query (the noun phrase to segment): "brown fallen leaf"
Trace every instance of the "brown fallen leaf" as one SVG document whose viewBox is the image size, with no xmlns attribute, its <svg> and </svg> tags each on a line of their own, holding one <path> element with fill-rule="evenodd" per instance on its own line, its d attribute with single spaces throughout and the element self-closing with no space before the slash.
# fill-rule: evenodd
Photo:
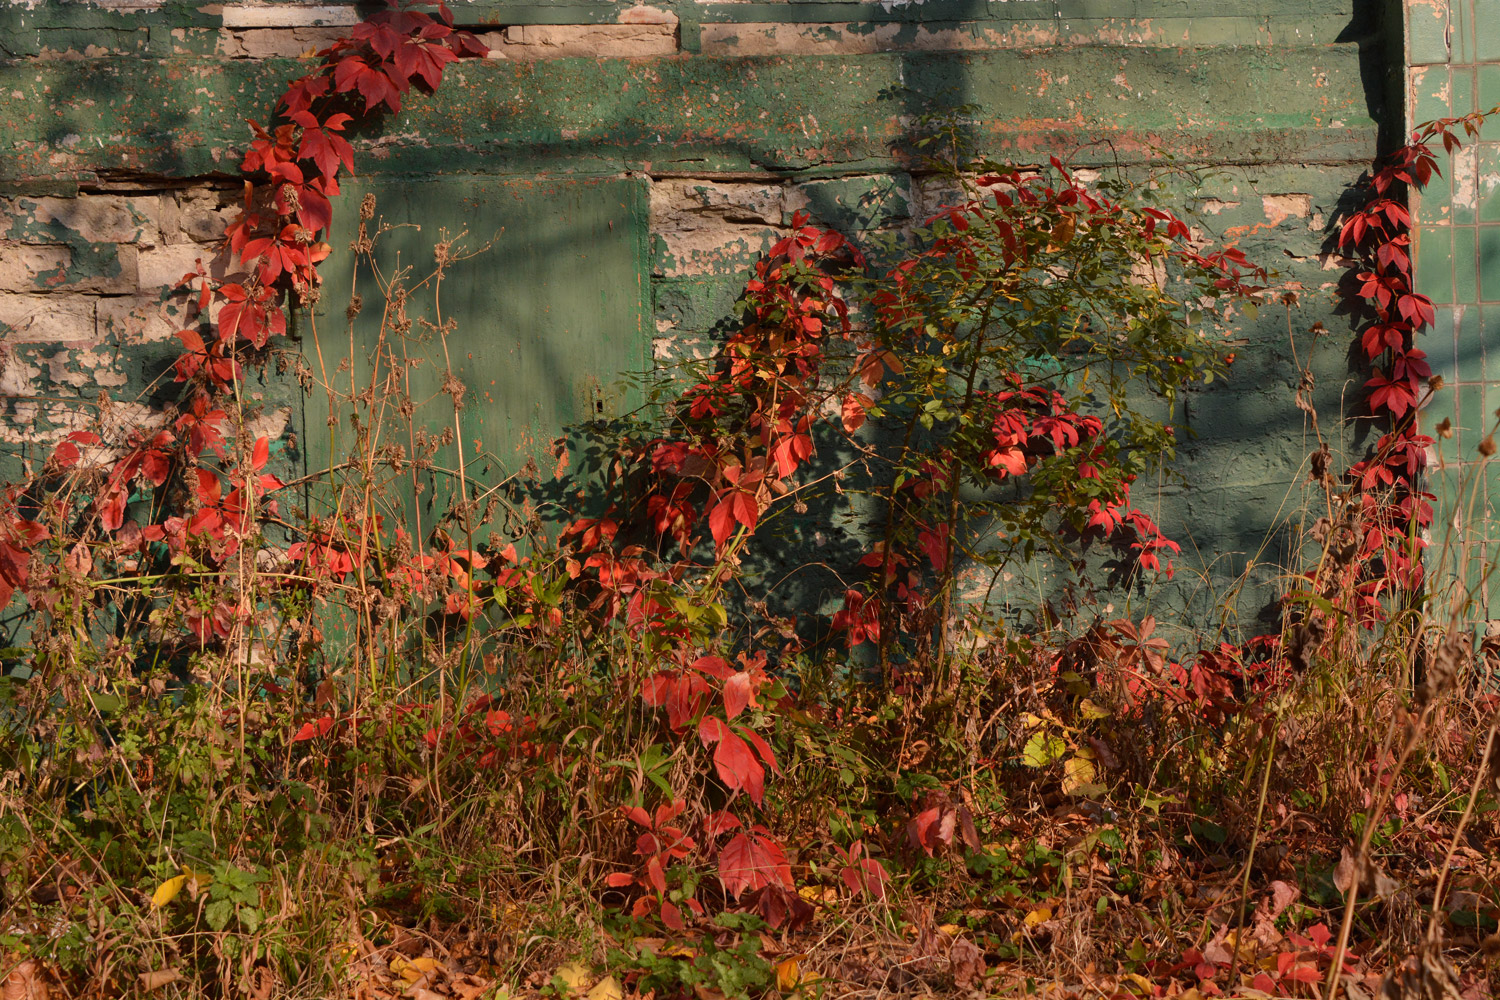
<svg viewBox="0 0 1500 1000">
<path fill-rule="evenodd" d="M 143 991 L 150 992 L 159 989 L 180 979 L 182 974 L 176 969 L 161 969 L 139 974 Z"/>
<path fill-rule="evenodd" d="M 0 986 L 0 996 L 5 1000 L 48 1000 L 50 993 L 49 988 L 44 978 L 41 964 L 34 959 L 26 959 L 11 969 Z"/>
<path fill-rule="evenodd" d="M 959 989 L 968 990 L 981 986 L 986 969 L 983 951 L 974 943 L 966 938 L 959 938 L 954 941 L 949 953 L 950 965 L 955 984 Z"/>
<path fill-rule="evenodd" d="M 1332 880 L 1335 887 L 1342 895 L 1348 896 L 1351 888 L 1360 881 L 1357 877 L 1355 859 L 1349 848 L 1346 846 L 1341 849 L 1341 856 L 1333 871 Z"/>
<path fill-rule="evenodd" d="M 1299 898 L 1300 894 L 1299 888 L 1284 881 L 1276 880 L 1271 883 L 1271 906 L 1270 915 L 1273 920 L 1278 917 L 1289 906 Z"/>
<path fill-rule="evenodd" d="M 1218 965 L 1230 965 L 1234 957 L 1224 943 L 1227 930 L 1222 930 L 1203 947 L 1202 954 L 1205 961 Z"/>
</svg>

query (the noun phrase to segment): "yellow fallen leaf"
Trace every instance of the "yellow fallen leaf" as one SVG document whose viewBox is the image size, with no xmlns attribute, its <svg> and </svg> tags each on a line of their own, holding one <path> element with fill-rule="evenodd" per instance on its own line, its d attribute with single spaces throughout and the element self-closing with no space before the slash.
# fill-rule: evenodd
<svg viewBox="0 0 1500 1000">
<path fill-rule="evenodd" d="M 434 957 L 426 956 L 408 959 L 398 955 L 390 961 L 389 966 L 392 972 L 398 975 L 408 984 L 413 984 L 419 981 L 422 977 L 439 969 L 439 963 Z"/>
<path fill-rule="evenodd" d="M 1042 907 L 1029 912 L 1024 919 L 1023 923 L 1026 928 L 1032 928 L 1041 924 L 1052 918 L 1052 912 L 1050 908 L 1046 907 Z"/>
<path fill-rule="evenodd" d="M 801 897 L 812 904 L 836 904 L 840 898 L 839 892 L 831 887 L 808 886 L 799 887 L 798 892 Z M 820 918 L 823 914 L 819 912 L 815 914 L 814 920 Z"/>
<path fill-rule="evenodd" d="M 1085 718 L 1092 719 L 1108 718 L 1112 713 L 1108 709 L 1104 708 L 1088 699 L 1083 699 L 1079 706 L 1080 712 Z"/>
<path fill-rule="evenodd" d="M 554 973 L 552 977 L 561 979 L 570 990 L 577 991 L 582 989 L 591 977 L 587 969 L 578 963 L 569 963 L 559 967 Z"/>
<path fill-rule="evenodd" d="M 435 958 L 428 956 L 409 959 L 400 955 L 395 955 L 388 963 L 390 971 L 410 983 L 414 983 L 424 975 L 438 970 L 439 963 Z"/>
<path fill-rule="evenodd" d="M 623 991 L 620 985 L 613 976 L 606 976 L 587 993 L 587 1000 L 623 1000 Z"/>
<path fill-rule="evenodd" d="M 780 962 L 775 966 L 778 988 L 783 992 L 790 992 L 795 989 L 801 978 L 799 961 L 796 957 L 790 957 Z"/>
<path fill-rule="evenodd" d="M 1064 775 L 1062 783 L 1062 788 L 1065 793 L 1071 794 L 1095 782 L 1097 772 L 1093 761 L 1076 756 L 1064 761 Z"/>
<path fill-rule="evenodd" d="M 956 938 L 962 934 L 962 928 L 955 923 L 944 924 L 939 926 L 938 930 L 947 936 Z"/>
<path fill-rule="evenodd" d="M 1126 973 L 1124 977 L 1139 988 L 1143 994 L 1148 996 L 1154 994 L 1154 986 L 1147 978 L 1135 973 Z"/>
<path fill-rule="evenodd" d="M 165 880 L 155 891 L 151 900 L 153 908 L 160 908 L 168 904 L 179 895 L 189 876 L 185 873 Z"/>
</svg>

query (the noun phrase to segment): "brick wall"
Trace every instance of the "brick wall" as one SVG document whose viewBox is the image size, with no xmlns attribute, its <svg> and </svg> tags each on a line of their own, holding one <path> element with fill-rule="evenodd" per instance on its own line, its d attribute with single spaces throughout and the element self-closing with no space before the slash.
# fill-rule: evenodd
<svg viewBox="0 0 1500 1000">
<path fill-rule="evenodd" d="M 1291 324 L 1299 335 L 1321 320 L 1340 338 L 1349 323 L 1334 313 L 1335 260 L 1325 252 L 1327 225 L 1378 143 L 1387 86 L 1401 65 L 1388 49 L 1392 21 L 1375 2 L 1262 0 L 1232 6 L 1206 0 L 928 0 L 924 3 L 783 2 L 535 3 L 461 1 L 450 5 L 494 50 L 485 64 L 456 66 L 435 99 L 417 98 L 361 142 L 360 171 L 395 184 L 432 177 L 623 178 L 640 190 L 645 349 L 662 358 L 707 351 L 750 265 L 802 209 L 851 233 L 901 229 L 943 200 L 898 143 L 920 113 L 968 104 L 974 142 L 996 157 L 1025 164 L 1059 151 L 1083 166 L 1140 168 L 1170 153 L 1215 175 L 1169 182 L 1171 197 L 1217 239 L 1235 239 L 1304 290 Z M 116 408 L 125 420 L 144 413 L 174 350 L 164 292 L 201 257 L 208 263 L 233 197 L 246 117 L 263 119 L 284 83 L 304 70 L 301 61 L 357 20 L 353 5 L 29 1 L 0 5 L 0 191 L 8 227 L 0 237 L 0 301 L 6 409 L 0 435 L 23 458 L 31 441 L 57 436 L 106 389 L 144 402 Z M 1259 559 L 1265 584 L 1288 543 L 1275 524 L 1302 476 L 1308 445 L 1291 396 L 1297 377 L 1288 346 L 1288 317 L 1272 312 L 1234 332 L 1243 345 L 1233 383 L 1189 400 L 1182 423 L 1199 436 L 1183 450 L 1190 488 L 1164 484 L 1157 503 L 1165 523 L 1187 533 L 1202 582 L 1222 589 Z M 1352 378 L 1338 345 L 1318 355 L 1320 401 L 1334 414 L 1346 408 Z M 260 392 L 269 416 L 294 433 L 303 417 L 297 393 L 272 373 Z M 1172 601 L 1205 600 L 1179 586 Z"/>
</svg>

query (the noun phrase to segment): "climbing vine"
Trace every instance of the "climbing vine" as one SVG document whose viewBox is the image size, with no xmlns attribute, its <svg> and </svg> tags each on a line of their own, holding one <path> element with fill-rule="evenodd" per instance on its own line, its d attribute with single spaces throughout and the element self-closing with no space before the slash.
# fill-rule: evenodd
<svg viewBox="0 0 1500 1000">
<path fill-rule="evenodd" d="M 1173 453 L 1172 426 L 1146 409 L 1226 369 L 1219 324 L 1262 292 L 1266 273 L 1233 247 L 1207 248 L 1172 212 L 1136 201 L 1128 187 L 1084 184 L 1057 158 L 1041 171 L 967 163 L 964 197 L 923 224 L 893 261 L 877 267 L 858 246 L 798 214 L 746 283 L 732 331 L 684 389 L 664 401 L 665 420 L 616 444 L 602 513 L 567 517 L 551 543 L 540 532 L 530 548 L 476 541 L 469 514 L 424 538 L 386 527 L 369 502 L 369 456 L 365 500 L 315 524 L 282 509 L 286 484 L 271 471 L 271 441 L 243 432 L 246 368 L 266 362 L 292 308 L 315 301 L 341 176 L 355 169 L 351 129 L 400 110 L 410 92 L 436 90 L 449 63 L 485 52 L 441 4 L 435 16 L 403 4 L 378 13 L 320 53 L 319 68 L 289 84 L 269 124 L 252 123 L 241 209 L 225 233 L 226 278 L 201 266 L 182 281 L 191 297 L 173 377 L 185 387 L 181 403 L 149 429 L 70 432 L 35 481 L 13 488 L 0 551 L 0 598 L 19 590 L 60 629 L 39 642 L 41 675 L 63 687 L 109 600 L 135 607 L 159 650 L 217 651 L 238 695 L 241 726 L 267 724 L 255 698 L 284 696 L 296 682 L 266 665 L 284 647 L 299 665 L 315 662 L 325 638 L 317 617 L 335 595 L 359 612 L 355 649 L 384 642 L 390 659 L 422 660 L 424 639 L 459 636 L 460 656 L 439 663 L 440 687 L 485 665 L 485 626 L 536 649 L 600 642 L 606 669 L 616 648 L 645 649 L 619 690 L 646 710 L 652 733 L 695 762 L 694 787 L 662 777 L 655 809 L 638 786 L 612 804 L 636 835 L 633 858 L 599 880 L 639 918 L 657 917 L 674 931 L 714 901 L 753 904 L 771 924 L 800 919 L 787 846 L 766 809 L 766 783 L 782 772 L 775 727 L 797 702 L 787 667 L 873 649 L 886 687 L 912 697 L 946 732 L 969 695 L 956 646 L 966 601 L 982 609 L 986 595 L 960 592 L 973 566 L 991 574 L 1042 553 L 1080 571 L 1085 548 L 1120 552 L 1123 575 L 1170 571 L 1177 544 L 1132 498 L 1133 482 Z M 875 512 L 853 565 L 840 566 L 837 604 L 809 630 L 783 620 L 752 631 L 730 617 L 758 536 L 829 482 L 868 501 Z M 537 742 L 537 717 L 513 718 L 480 694 L 451 711 L 442 698 L 402 700 L 379 725 L 413 729 L 427 754 L 484 769 L 568 752 Z M 1114 622 L 1094 646 L 1119 649 L 1129 703 L 1159 694 L 1197 711 L 1229 712 L 1227 653 L 1169 672 L 1147 627 Z M 281 742 L 290 750 L 335 762 L 369 719 L 346 705 L 326 677 L 308 677 Z M 890 878 L 863 838 L 847 837 L 831 854 L 850 893 L 882 898 Z M 935 800 L 916 812 L 913 844 L 929 854 L 951 840 L 959 809 Z M 704 890 L 690 860 L 711 857 L 718 890 Z M 286 547 L 268 544 L 261 530 L 273 524 L 296 535 Z M 361 206 L 359 248 L 368 253 L 370 210 Z M 1400 380 L 1421 361 L 1405 342 Z M 1418 299 L 1406 292 L 1390 300 L 1403 317 Z"/>
<path fill-rule="evenodd" d="M 1420 430 L 1418 413 L 1442 387 L 1417 339 L 1435 322 L 1432 300 L 1414 289 L 1411 220 L 1405 192 L 1423 187 L 1440 172 L 1433 146 L 1439 140 L 1450 155 L 1463 145 L 1457 130 L 1476 137 L 1486 112 L 1428 122 L 1413 133 L 1409 142 L 1377 163 L 1369 182 L 1370 198 L 1341 225 L 1338 243 L 1358 261 L 1356 296 L 1368 306 L 1368 319 L 1359 332 L 1359 350 L 1375 370 L 1365 384 L 1368 412 L 1384 429 L 1369 455 L 1347 469 L 1351 526 L 1358 541 L 1356 555 L 1338 561 L 1359 619 L 1370 625 L 1384 616 L 1390 598 L 1403 596 L 1410 601 L 1424 586 L 1422 554 L 1433 519 L 1433 496 L 1422 487 L 1421 479 L 1434 439 Z M 1449 420 L 1437 426 L 1439 435 L 1451 434 Z"/>
</svg>

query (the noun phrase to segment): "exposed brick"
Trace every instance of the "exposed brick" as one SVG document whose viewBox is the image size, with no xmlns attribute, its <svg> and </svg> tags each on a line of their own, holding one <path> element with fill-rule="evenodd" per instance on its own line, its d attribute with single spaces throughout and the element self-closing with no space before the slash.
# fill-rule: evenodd
<svg viewBox="0 0 1500 1000">
<path fill-rule="evenodd" d="M 654 182 L 651 188 L 651 222 L 656 273 L 673 277 L 741 271 L 779 237 L 786 213 L 785 190 L 779 185 L 671 179 Z"/>
<path fill-rule="evenodd" d="M 616 19 L 619 24 L 659 24 L 676 25 L 679 21 L 678 17 L 672 12 L 653 6 L 645 4 L 638 4 L 620 12 Z"/>
<path fill-rule="evenodd" d="M 649 57 L 675 54 L 677 50 L 676 25 L 662 23 L 651 24 L 510 26 L 505 31 L 499 54 L 508 58 L 620 58 Z"/>
<path fill-rule="evenodd" d="M 294 3 L 270 4 L 229 4 L 222 7 L 222 20 L 224 27 L 232 29 L 257 28 L 277 28 L 315 26 L 349 26 L 359 23 L 362 15 L 356 6 L 322 6 Z"/>
<path fill-rule="evenodd" d="M 126 345 L 167 341 L 173 337 L 181 324 L 176 322 L 159 295 L 140 295 L 134 296 L 105 297 L 98 300 L 96 312 L 96 324 L 100 339 Z"/>
<path fill-rule="evenodd" d="M 950 177 L 940 176 L 928 176 L 917 181 L 914 202 L 914 216 L 920 222 L 924 222 L 945 208 L 959 203 L 966 199 L 967 195 L 960 183 Z"/>
<path fill-rule="evenodd" d="M 41 370 L 24 359 L 11 354 L 0 358 L 0 393 L 10 400 L 23 400 L 14 403 L 6 419 L 0 420 L 0 441 L 15 444 L 38 439 L 37 425 L 44 420 L 55 423 L 37 402 L 25 401 L 26 397 L 38 395 L 43 389 L 39 382 Z M 48 407 L 55 412 L 61 407 Z"/>
<path fill-rule="evenodd" d="M 748 182 L 723 182 L 674 178 L 654 181 L 651 186 L 650 203 L 653 232 L 674 228 L 698 228 L 712 219 L 724 222 L 780 225 L 784 223 L 785 191 L 783 185 Z"/>
<path fill-rule="evenodd" d="M 217 46 L 218 52 L 226 57 L 259 59 L 274 58 L 296 58 L 323 49 L 347 34 L 347 29 L 339 27 L 300 27 L 252 29 L 235 31 L 226 29 L 220 33 Z"/>
<path fill-rule="evenodd" d="M 1289 218 L 1307 218 L 1312 212 L 1312 198 L 1310 194 L 1294 193 L 1266 195 L 1262 197 L 1263 210 L 1270 226 L 1275 226 Z"/>
<path fill-rule="evenodd" d="M 82 390 L 97 387 L 117 388 L 127 384 L 128 375 L 114 366 L 119 356 L 114 350 L 95 348 L 79 348 L 74 350 L 59 351 L 46 358 L 49 380 L 53 386 L 65 386 Z"/>
<path fill-rule="evenodd" d="M 42 290 L 50 279 L 63 277 L 71 261 L 71 251 L 67 246 L 4 243 L 0 245 L 0 289 L 21 292 Z"/>
<path fill-rule="evenodd" d="M 168 206 L 163 210 L 162 223 L 163 240 L 167 243 L 201 242 L 212 243 L 222 238 L 228 224 L 237 214 L 239 205 L 234 192 L 211 189 L 191 189 L 163 196 Z"/>
<path fill-rule="evenodd" d="M 9 204 L 11 238 L 31 242 L 57 242 L 59 228 L 77 235 L 83 241 L 93 243 L 155 243 L 158 238 L 159 197 L 153 196 L 135 196 L 82 194 L 72 198 L 18 198 Z"/>
<path fill-rule="evenodd" d="M 31 343 L 61 343 L 92 344 L 96 341 L 95 300 L 92 296 L 64 294 L 0 294 L 0 325 L 5 331 L 0 341 L 6 344 Z"/>
<path fill-rule="evenodd" d="M 135 290 L 137 247 L 127 244 L 108 244 L 76 247 L 39 244 L 0 244 L 0 291 L 32 292 L 52 289 L 117 293 Z"/>
<path fill-rule="evenodd" d="M 217 252 L 216 246 L 196 243 L 177 243 L 144 250 L 139 254 L 138 273 L 138 287 L 143 290 L 174 286 L 187 274 L 195 270 L 197 261 L 201 259 L 205 267 L 216 277 L 222 277 L 225 272 L 223 255 Z"/>
<path fill-rule="evenodd" d="M 904 175 L 867 175 L 801 182 L 787 190 L 783 221 L 790 225 L 792 212 L 807 210 L 815 220 L 849 235 L 903 225 L 911 217 L 915 199 L 910 178 Z"/>
</svg>

